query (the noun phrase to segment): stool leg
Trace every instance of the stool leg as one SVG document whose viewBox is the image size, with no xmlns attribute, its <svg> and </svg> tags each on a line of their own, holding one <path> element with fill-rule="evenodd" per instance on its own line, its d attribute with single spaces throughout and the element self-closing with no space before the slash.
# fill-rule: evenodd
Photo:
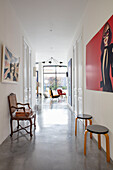
<svg viewBox="0 0 113 170">
<path fill-rule="evenodd" d="M 77 117 L 75 120 L 75 137 L 77 134 Z"/>
<path fill-rule="evenodd" d="M 93 120 L 89 119 L 90 125 L 92 125 L 92 121 Z M 90 137 L 92 140 L 92 133 L 90 131 Z"/>
<path fill-rule="evenodd" d="M 104 134 L 106 138 L 106 152 L 107 162 L 110 162 L 110 153 L 109 142 L 109 138 L 108 134 Z"/>
<path fill-rule="evenodd" d="M 86 145 L 87 135 L 88 131 L 86 130 L 85 129 L 84 140 L 84 155 L 86 155 Z"/>
<path fill-rule="evenodd" d="M 87 127 L 87 119 L 85 119 L 85 131 Z"/>
<path fill-rule="evenodd" d="M 101 149 L 101 136 L 102 135 L 98 134 L 98 148 Z"/>
</svg>

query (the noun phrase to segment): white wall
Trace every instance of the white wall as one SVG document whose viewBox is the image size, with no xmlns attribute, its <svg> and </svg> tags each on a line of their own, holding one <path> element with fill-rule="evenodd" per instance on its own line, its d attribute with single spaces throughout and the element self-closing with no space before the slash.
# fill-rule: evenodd
<svg viewBox="0 0 113 170">
<path fill-rule="evenodd" d="M 109 128 L 110 132 L 109 131 L 110 139 L 110 143 L 111 157 L 113 160 L 113 121 L 112 123 L 113 117 L 113 103 L 112 105 L 113 97 L 113 93 L 101 92 L 86 90 L 86 75 L 85 68 L 84 73 L 84 93 L 84 101 L 85 113 L 89 113 L 93 115 L 93 122 L 96 123 L 104 125 Z M 86 45 L 91 38 L 97 33 L 109 18 L 112 14 L 113 1 L 111 0 L 108 1 L 104 0 L 96 1 L 98 0 L 94 1 L 90 1 L 87 7 L 87 11 L 84 17 L 83 29 L 84 41 L 84 60 L 85 62 L 86 61 Z M 102 145 L 104 148 L 105 149 L 106 148 L 104 136 L 102 139 Z M 85 65 L 85 63 L 84 61 L 84 65 Z"/>
<path fill-rule="evenodd" d="M 36 55 L 34 51 L 33 50 L 32 48 L 32 58 L 31 67 L 32 67 L 31 71 L 32 81 L 32 108 L 34 111 L 34 107 L 36 104 L 36 74 L 34 77 L 33 72 L 33 67 L 36 67 L 36 63 L 35 65 L 36 61 Z"/>
<path fill-rule="evenodd" d="M 19 23 L 18 19 L 15 14 L 15 13 L 8 0 L 1 0 L 0 3 L 0 46 L 4 45 L 3 44 L 7 46 L 12 52 L 15 56 L 20 57 L 20 70 L 19 83 L 17 84 L 4 84 L 0 82 L 0 143 L 2 143 L 7 136 L 8 136 L 10 132 L 10 128 L 9 119 L 10 118 L 9 113 L 8 101 L 7 97 L 11 92 L 16 93 L 18 101 L 22 102 L 23 100 L 23 36 L 25 36 L 24 32 Z M 0 48 L 0 64 L 1 62 L 1 50 L 2 52 L 1 46 Z M 0 80 L 1 78 L 1 64 L 0 66 Z"/>
<path fill-rule="evenodd" d="M 79 34 L 79 30 L 82 29 L 83 35 L 83 48 L 84 72 L 84 113 L 88 113 L 92 115 L 93 117 L 93 123 L 100 124 L 105 126 L 109 128 L 110 132 L 109 131 L 110 141 L 110 155 L 113 160 L 113 103 L 113 94 L 111 93 L 86 90 L 86 65 L 85 67 L 86 61 L 86 45 L 91 39 L 101 28 L 110 17 L 113 13 L 113 0 L 107 0 L 109 1 L 103 0 L 92 0 L 88 2 L 87 8 L 81 21 L 79 25 L 77 30 L 76 30 L 74 39 L 70 48 L 74 45 L 76 38 L 77 40 L 77 35 Z M 105 139 L 104 135 L 102 138 L 102 146 L 106 151 Z M 69 56 L 72 55 L 69 51 L 68 57 Z"/>
</svg>

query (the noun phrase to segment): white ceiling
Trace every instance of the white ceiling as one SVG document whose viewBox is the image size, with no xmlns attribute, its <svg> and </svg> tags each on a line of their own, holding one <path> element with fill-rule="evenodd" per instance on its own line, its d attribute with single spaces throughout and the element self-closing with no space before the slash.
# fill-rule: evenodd
<svg viewBox="0 0 113 170">
<path fill-rule="evenodd" d="M 15 11 L 20 21 L 30 40 L 32 45 L 35 50 L 37 54 L 37 60 L 40 61 L 47 59 L 51 57 L 62 60 L 66 60 L 68 50 L 74 35 L 77 26 L 85 8 L 87 3 L 87 0 L 10 0 L 10 1 L 12 5 L 15 9 Z"/>
</svg>

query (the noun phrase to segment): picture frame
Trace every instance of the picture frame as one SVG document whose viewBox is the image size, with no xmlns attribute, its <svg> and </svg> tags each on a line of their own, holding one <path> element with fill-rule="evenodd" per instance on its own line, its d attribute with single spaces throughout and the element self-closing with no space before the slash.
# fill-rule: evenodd
<svg viewBox="0 0 113 170">
<path fill-rule="evenodd" d="M 19 72 L 20 58 L 15 57 L 14 53 L 13 55 L 12 52 L 4 45 L 3 45 L 2 60 L 2 82 L 7 83 L 18 83 L 19 79 Z"/>
<path fill-rule="evenodd" d="M 92 38 L 87 44 L 86 47 L 86 88 L 87 90 L 91 90 L 107 92 L 113 93 L 113 14 L 105 23 L 100 29 Z"/>
<path fill-rule="evenodd" d="M 68 102 L 72 107 L 72 57 L 68 62 Z"/>
</svg>

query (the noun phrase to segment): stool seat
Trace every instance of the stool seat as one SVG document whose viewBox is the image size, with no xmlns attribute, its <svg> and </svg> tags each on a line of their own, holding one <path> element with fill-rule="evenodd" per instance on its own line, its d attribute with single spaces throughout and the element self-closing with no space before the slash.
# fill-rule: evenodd
<svg viewBox="0 0 113 170">
<path fill-rule="evenodd" d="M 101 134 L 105 134 L 109 132 L 109 129 L 104 126 L 98 125 L 90 125 L 88 126 L 87 127 L 87 131 L 92 132 L 90 133 Z"/>
<path fill-rule="evenodd" d="M 88 114 L 78 114 L 75 120 L 75 137 L 77 134 L 77 119 L 81 119 L 85 120 L 85 130 L 87 126 L 87 121 L 91 122 L 90 123 L 91 126 L 92 124 L 92 116 Z M 92 134 L 90 132 L 90 138 L 92 138 Z"/>
<path fill-rule="evenodd" d="M 82 119 L 92 119 L 92 116 L 88 114 L 79 114 L 78 113 L 77 118 Z"/>
</svg>

